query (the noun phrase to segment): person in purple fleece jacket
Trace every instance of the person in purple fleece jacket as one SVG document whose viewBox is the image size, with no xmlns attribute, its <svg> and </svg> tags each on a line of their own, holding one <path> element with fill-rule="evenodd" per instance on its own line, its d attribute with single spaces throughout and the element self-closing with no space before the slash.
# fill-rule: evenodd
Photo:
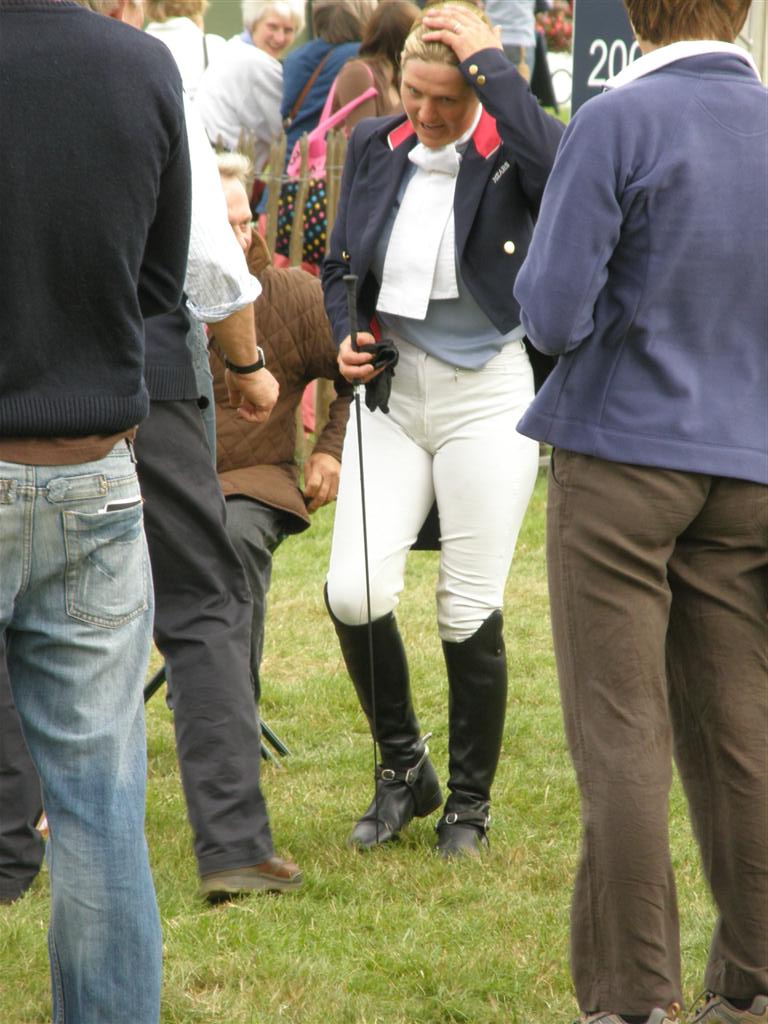
<svg viewBox="0 0 768 1024">
<path fill-rule="evenodd" d="M 554 445 L 549 482 L 548 552 L 553 631 L 567 736 L 581 794 L 583 837 L 572 907 L 571 963 L 582 1020 L 604 1024 L 669 1021 L 682 1000 L 677 903 L 668 844 L 668 800 L 674 752 L 717 913 L 702 1001 L 689 1019 L 704 1024 L 768 1023 L 768 773 L 766 769 L 768 537 L 768 95 L 748 54 L 732 44 L 748 13 L 749 0 L 624 0 L 644 55 L 609 83 L 609 90 L 580 108 L 563 137 L 527 258 L 514 287 L 528 337 L 559 362 L 517 427 L 521 433 Z"/>
</svg>

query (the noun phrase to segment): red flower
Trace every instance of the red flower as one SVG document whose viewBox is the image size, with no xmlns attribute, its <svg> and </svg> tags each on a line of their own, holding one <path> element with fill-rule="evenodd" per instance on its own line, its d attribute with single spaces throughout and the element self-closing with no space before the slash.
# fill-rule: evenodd
<svg viewBox="0 0 768 1024">
<path fill-rule="evenodd" d="M 552 52 L 570 52 L 572 45 L 573 25 L 572 2 L 562 2 L 552 11 L 537 15 L 538 26 L 544 33 L 548 50 Z"/>
</svg>

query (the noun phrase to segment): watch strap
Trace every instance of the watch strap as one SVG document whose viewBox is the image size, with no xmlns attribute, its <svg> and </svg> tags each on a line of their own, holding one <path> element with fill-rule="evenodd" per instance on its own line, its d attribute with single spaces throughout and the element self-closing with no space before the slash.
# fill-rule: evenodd
<svg viewBox="0 0 768 1024">
<path fill-rule="evenodd" d="M 224 362 L 226 369 L 237 374 L 247 374 L 255 372 L 264 368 L 265 364 L 265 359 L 263 351 L 261 347 L 257 345 L 258 361 L 248 365 L 241 365 L 235 364 L 225 357 Z"/>
</svg>

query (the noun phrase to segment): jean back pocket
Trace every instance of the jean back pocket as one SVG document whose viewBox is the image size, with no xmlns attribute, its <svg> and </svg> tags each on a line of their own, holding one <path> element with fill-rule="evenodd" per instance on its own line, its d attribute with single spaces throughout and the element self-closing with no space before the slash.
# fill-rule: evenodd
<svg viewBox="0 0 768 1024">
<path fill-rule="evenodd" d="M 107 628 L 114 628 L 126 623 L 148 609 L 148 563 L 141 502 L 138 498 L 136 503 L 124 507 L 107 504 L 96 512 L 65 510 L 63 515 L 66 549 L 66 593 L 67 611 L 70 617 Z"/>
</svg>

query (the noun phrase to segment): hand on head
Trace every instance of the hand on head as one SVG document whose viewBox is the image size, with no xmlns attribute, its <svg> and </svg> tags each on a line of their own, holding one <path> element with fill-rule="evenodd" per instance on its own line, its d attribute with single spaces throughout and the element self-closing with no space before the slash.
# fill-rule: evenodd
<svg viewBox="0 0 768 1024">
<path fill-rule="evenodd" d="M 430 30 L 424 34 L 425 41 L 440 42 L 452 48 L 459 61 L 464 61 L 480 50 L 491 48 L 502 49 L 498 32 L 477 12 L 465 5 L 449 4 L 429 8 L 424 12 L 423 23 Z"/>
</svg>

